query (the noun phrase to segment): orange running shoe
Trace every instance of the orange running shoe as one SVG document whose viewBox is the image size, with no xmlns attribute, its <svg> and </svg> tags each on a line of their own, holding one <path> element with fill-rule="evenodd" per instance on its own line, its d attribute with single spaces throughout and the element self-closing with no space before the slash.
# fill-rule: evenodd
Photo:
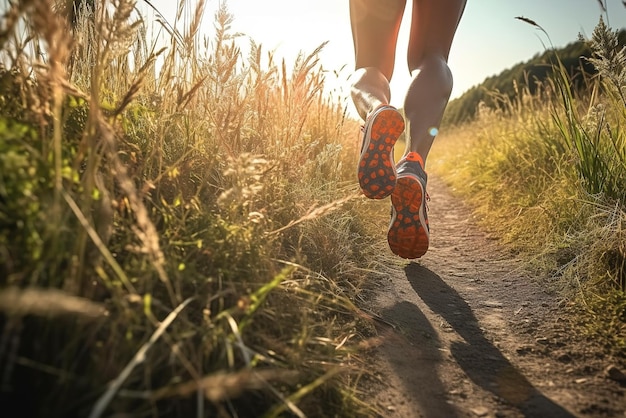
<svg viewBox="0 0 626 418">
<path fill-rule="evenodd" d="M 358 173 L 359 184 L 365 196 L 372 199 L 381 199 L 390 195 L 393 191 L 396 184 L 396 171 L 392 155 L 394 145 L 404 129 L 405 125 L 403 117 L 397 109 L 388 105 L 381 105 L 367 118 L 364 128 L 364 137 L 358 165 Z"/>
<path fill-rule="evenodd" d="M 427 252 L 429 245 L 429 229 L 426 204 L 427 198 L 426 190 L 427 175 L 423 167 L 423 160 L 420 155 L 414 152 L 410 152 L 398 162 L 396 167 L 397 173 L 397 181 L 396 186 L 391 196 L 392 212 L 388 233 L 388 241 L 391 251 L 402 258 L 411 259 L 419 258 Z"/>
</svg>

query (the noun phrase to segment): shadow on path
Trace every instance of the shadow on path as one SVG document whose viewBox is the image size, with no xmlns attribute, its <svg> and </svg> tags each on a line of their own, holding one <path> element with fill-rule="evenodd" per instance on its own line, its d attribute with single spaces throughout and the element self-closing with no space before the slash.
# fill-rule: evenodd
<svg viewBox="0 0 626 418">
<path fill-rule="evenodd" d="M 470 307 L 456 291 L 445 283 L 439 276 L 427 268 L 412 262 L 404 269 L 408 280 L 418 295 L 430 308 L 433 312 L 443 317 L 454 330 L 466 342 L 453 342 L 450 348 L 453 357 L 470 379 L 476 384 L 517 408 L 527 417 L 575 417 L 571 413 L 545 396 L 526 379 L 484 335 Z"/>
<path fill-rule="evenodd" d="M 447 402 L 446 390 L 438 375 L 437 366 L 441 361 L 440 342 L 432 325 L 419 308 L 412 303 L 404 301 L 382 311 L 381 316 L 386 320 L 398 326 L 400 332 L 394 331 L 389 328 L 381 329 L 380 334 L 383 339 L 383 343 L 381 347 L 390 363 L 396 369 L 396 375 L 401 378 L 405 393 L 419 404 L 421 415 L 428 417 L 442 417 L 453 418 L 458 417 L 458 413 L 454 407 Z"/>
</svg>

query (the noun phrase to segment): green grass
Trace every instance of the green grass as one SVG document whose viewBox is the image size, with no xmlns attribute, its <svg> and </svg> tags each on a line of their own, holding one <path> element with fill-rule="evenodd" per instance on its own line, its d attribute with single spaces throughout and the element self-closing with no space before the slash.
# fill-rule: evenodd
<svg viewBox="0 0 626 418">
<path fill-rule="evenodd" d="M 624 50 L 616 50 L 616 35 L 601 20 L 589 42 L 595 54 L 593 62 L 601 74 L 596 78 L 586 81 L 586 90 L 577 94 L 571 87 L 573 82 L 555 57 L 553 77 L 532 95 L 522 87 L 515 102 L 505 101 L 498 112 L 483 107 L 476 122 L 448 129 L 446 135 L 437 140 L 430 159 L 432 168 L 443 175 L 459 193 L 467 197 L 481 215 L 486 226 L 499 234 L 511 249 L 521 254 L 548 279 L 549 285 L 561 290 L 561 295 L 576 301 L 584 314 L 585 331 L 601 338 L 613 352 L 622 353 L 626 343 L 626 237 L 624 233 L 626 225 L 626 162 L 624 151 L 626 116 L 623 98 L 626 81 Z"/>
<path fill-rule="evenodd" d="M 3 330 L 0 342 L 2 394 L 22 410 L 24 416 L 100 416 L 124 413 L 140 416 L 353 416 L 372 414 L 372 407 L 359 399 L 358 379 L 366 372 L 358 363 L 357 348 L 370 327 L 354 303 L 370 273 L 372 240 L 357 213 L 364 209 L 354 183 L 356 122 L 345 118 L 346 98 L 324 94 L 324 74 L 318 61 L 319 49 L 300 56 L 292 66 L 274 61 L 273 53 L 256 44 L 245 57 L 229 29 L 232 18 L 223 6 L 215 16 L 216 36 L 206 40 L 197 35 L 203 8 L 186 11 L 162 50 L 145 37 L 146 23 L 136 14 L 133 1 L 120 0 L 108 16 L 87 7 L 74 15 L 72 43 L 63 15 L 49 1 L 35 0 L 30 7 L 9 4 L 0 35 L 0 210 L 0 302 Z"/>
<path fill-rule="evenodd" d="M 358 197 L 354 175 L 358 122 L 345 118 L 347 97 L 326 94 L 317 50 L 303 54 L 292 64 L 275 61 L 274 52 L 253 43 L 247 56 L 240 50 L 225 6 L 216 13 L 214 38 L 200 39 L 202 3 L 174 25 L 164 25 L 169 37 L 162 48 L 146 38 L 146 23 L 136 14 L 133 1 L 120 0 L 108 16 L 87 7 L 70 19 L 73 37 L 69 37 L 66 17 L 46 0 L 9 4 L 0 31 L 0 317 L 4 332 L 0 335 L 1 395 L 26 416 L 99 416 L 125 413 L 135 416 L 372 416 L 375 408 L 363 400 L 358 382 L 369 369 L 361 364 L 359 348 L 372 328 L 356 305 L 373 274 L 384 225 L 374 225 L 367 214 L 389 210 Z M 619 78 L 605 77 L 589 87 L 589 96 L 575 96 L 556 80 L 534 96 L 526 94 L 501 113 L 483 112 L 479 120 L 439 138 L 429 163 L 459 189 L 470 193 L 475 204 L 514 249 L 528 255 L 548 272 L 554 283 L 578 298 L 586 313 L 583 327 L 618 348 L 624 346 L 624 251 L 623 168 L 624 114 L 619 112 L 620 90 L 610 89 Z"/>
</svg>

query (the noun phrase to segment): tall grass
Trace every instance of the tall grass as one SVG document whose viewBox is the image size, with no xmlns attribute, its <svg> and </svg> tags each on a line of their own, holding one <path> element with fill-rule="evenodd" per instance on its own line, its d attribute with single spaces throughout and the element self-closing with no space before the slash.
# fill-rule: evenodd
<svg viewBox="0 0 626 418">
<path fill-rule="evenodd" d="M 0 26 L 0 298 L 3 329 L 0 344 L 2 396 L 26 416 L 98 416 L 116 414 L 141 416 L 351 416 L 372 412 L 355 394 L 360 371 L 351 359 L 361 337 L 358 310 L 351 301 L 359 292 L 370 260 L 365 226 L 354 214 L 362 204 L 353 187 L 354 122 L 345 118 L 345 96 L 324 94 L 324 74 L 317 58 L 321 48 L 301 56 L 291 65 L 276 59 L 274 53 L 253 42 L 246 57 L 230 27 L 233 18 L 223 3 L 214 17 L 215 36 L 202 39 L 203 1 L 191 10 L 181 1 L 176 22 L 164 25 L 168 41 L 162 46 L 147 39 L 148 28 L 131 0 L 84 2 L 81 8 L 69 11 L 48 0 L 27 0 L 8 4 Z"/>
<path fill-rule="evenodd" d="M 588 42 L 594 53 L 592 62 L 599 72 L 598 77 L 573 80 L 556 56 L 552 63 L 554 76 L 531 95 L 526 86 L 519 86 L 517 98 L 513 101 L 504 98 L 498 110 L 482 107 L 477 122 L 452 129 L 436 146 L 431 160 L 457 190 L 468 195 L 478 209 L 487 225 L 503 237 L 510 246 L 547 272 L 552 284 L 565 292 L 561 295 L 576 299 L 588 310 L 594 332 L 598 332 L 620 353 L 626 345 L 626 208 L 626 178 L 625 139 L 626 113 L 624 104 L 626 51 L 618 46 L 616 34 L 601 19 Z"/>
<path fill-rule="evenodd" d="M 578 101 L 573 92 L 565 70 L 559 62 L 556 82 L 562 113 L 554 109 L 555 123 L 565 141 L 575 154 L 578 172 L 583 180 L 587 192 L 593 195 L 601 194 L 607 199 L 616 200 L 622 203 L 626 201 L 626 137 L 622 125 L 626 119 L 626 51 L 619 46 L 617 32 L 612 32 L 601 18 L 589 42 L 595 57 L 590 60 L 598 70 L 600 78 L 594 85 L 590 85 L 592 95 L 581 104 L 588 106 L 585 114 L 581 116 L 576 108 Z M 595 98 L 595 94 L 601 94 L 607 98 Z"/>
</svg>

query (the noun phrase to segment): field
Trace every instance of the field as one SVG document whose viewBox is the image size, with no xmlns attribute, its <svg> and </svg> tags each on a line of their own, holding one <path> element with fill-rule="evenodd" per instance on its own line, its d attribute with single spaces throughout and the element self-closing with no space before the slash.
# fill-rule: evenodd
<svg viewBox="0 0 626 418">
<path fill-rule="evenodd" d="M 246 57 L 239 49 L 226 5 L 214 17 L 216 36 L 205 40 L 198 35 L 203 3 L 197 9 L 180 11 L 184 31 L 164 25 L 167 41 L 163 45 L 150 41 L 132 0 L 119 0 L 107 11 L 90 2 L 73 11 L 46 0 L 10 2 L 0 27 L 0 281 L 2 402 L 27 416 L 371 416 L 373 407 L 361 396 L 360 381 L 371 372 L 361 353 L 376 332 L 363 308 L 368 290 L 378 275 L 382 228 L 373 221 L 389 208 L 371 204 L 360 195 L 355 176 L 361 122 L 347 118 L 348 97 L 324 89 L 326 74 L 318 63 L 320 49 L 303 53 L 294 63 L 278 62 L 271 51 L 253 43 Z M 626 345 L 626 133 L 626 56 L 614 46 L 613 31 L 600 23 L 591 42 L 600 76 L 584 80 L 584 89 L 576 89 L 555 55 L 556 76 L 534 95 L 521 88 L 517 100 L 503 100 L 499 109 L 482 108 L 476 121 L 443 129 L 430 161 L 432 171 L 443 177 L 481 213 L 485 226 L 526 259 L 558 294 L 572 301 L 582 332 L 604 340 L 608 351 L 622 353 Z"/>
</svg>

